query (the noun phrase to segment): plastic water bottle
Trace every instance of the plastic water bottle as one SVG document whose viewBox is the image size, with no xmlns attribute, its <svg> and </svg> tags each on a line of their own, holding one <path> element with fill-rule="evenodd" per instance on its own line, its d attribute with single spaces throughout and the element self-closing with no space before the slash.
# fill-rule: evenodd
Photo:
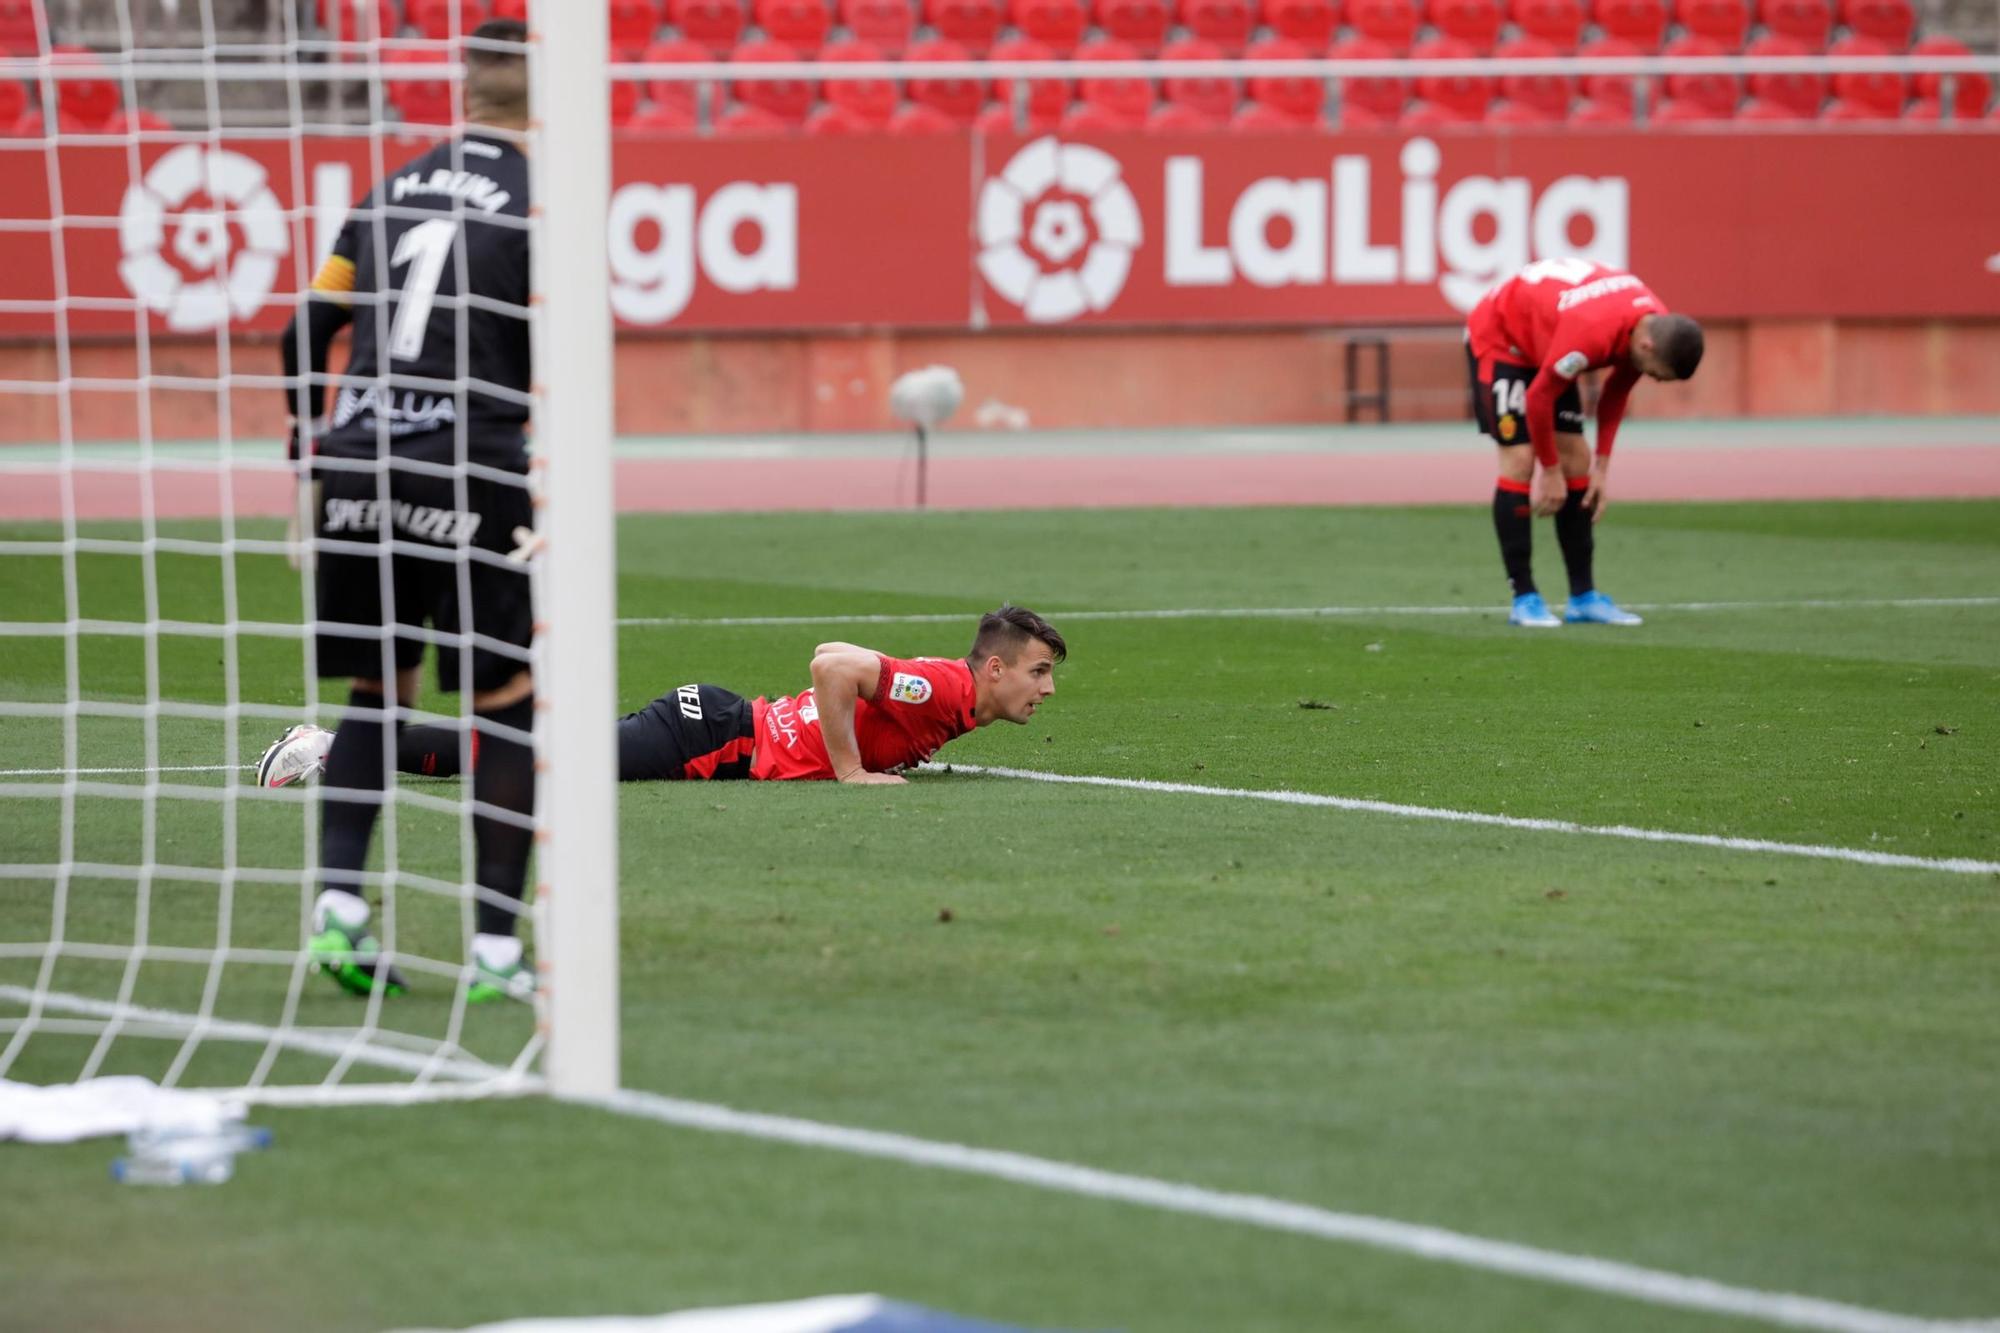
<svg viewBox="0 0 2000 1333">
<path fill-rule="evenodd" d="M 127 1184 L 152 1185 L 221 1184 L 232 1178 L 237 1153 L 267 1147 L 272 1140 L 269 1130 L 248 1126 L 230 1126 L 214 1131 L 193 1132 L 149 1129 L 136 1130 L 128 1136 L 129 1155 L 113 1161 L 111 1171 L 113 1179 Z"/>
</svg>

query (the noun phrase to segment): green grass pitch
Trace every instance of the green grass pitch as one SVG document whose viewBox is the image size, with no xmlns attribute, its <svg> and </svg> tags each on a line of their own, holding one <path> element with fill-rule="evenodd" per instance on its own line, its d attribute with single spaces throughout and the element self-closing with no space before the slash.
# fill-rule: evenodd
<svg viewBox="0 0 2000 1333">
<path fill-rule="evenodd" d="M 734 784 L 644 785 L 621 792 L 624 1079 L 631 1088 L 1043 1156 L 1941 1319 L 2000 1317 L 2000 878 L 939 771 L 900 789 Z M 941 760 L 1240 788 L 1283 788 L 1436 807 L 2000 861 L 2000 606 L 1955 603 L 2000 594 L 2000 503 L 1614 506 L 1599 535 L 1602 585 L 1628 603 L 1817 602 L 1821 605 L 1653 611 L 1640 630 L 1510 631 L 1488 519 L 1475 508 L 626 518 L 619 529 L 621 615 L 690 618 L 966 613 L 964 625 L 627 626 L 619 635 L 623 706 L 697 679 L 752 693 L 796 691 L 818 638 L 846 638 L 900 654 L 963 652 L 973 612 L 1012 598 L 1064 627 L 1072 653 L 1040 718 L 955 741 Z M 634 1313 L 865 1289 L 989 1319 L 1052 1327 L 1145 1330 L 1695 1330 L 1754 1326 L 1400 1255 L 524 1100 L 406 1108 L 256 1112 L 278 1138 L 222 1188 L 145 1191 L 109 1182 L 110 1140 L 57 1149 L 0 1145 L 0 1324 L 18 1328 L 382 1330 L 560 1313 Z M 235 803 L 165 797 L 153 809 L 89 794 L 75 808 L 76 860 L 298 865 L 307 808 L 244 790 Z M 154 944 L 287 948 L 297 938 L 301 885 L 207 886 L 78 878 L 67 894 L 68 938 L 129 944 L 145 905 Z M 274 557 L 163 556 L 152 591 L 129 557 L 78 560 L 82 616 L 217 621 L 227 572 L 243 619 L 295 622 L 300 582 Z M 120 701 L 224 698 L 225 643 L 168 638 L 150 667 L 143 640 L 87 637 L 76 667 L 89 698 Z M 162 765 L 247 762 L 279 725 L 166 719 L 157 732 Z M 1281 619 L 1064 620 L 1065 610 L 1485 605 L 1491 615 L 1372 613 Z M 0 620 L 63 619 L 62 562 L 21 554 L 0 560 Z M 67 669 L 60 639 L 5 638 L 0 700 L 60 701 Z M 239 697 L 287 711 L 303 701 L 295 643 L 241 640 Z M 57 800 L 0 798 L 0 865 L 62 855 Z M 455 876 L 461 842 L 449 816 L 404 811 L 401 864 Z M 218 978 L 218 1013 L 269 1021 L 284 990 L 281 968 L 238 966 Z M 60 766 L 58 722 L 0 715 L 0 770 Z M 47 939 L 51 885 L 0 878 L 0 941 Z M 460 939 L 457 907 L 412 896 L 397 921 L 403 946 L 450 958 Z M 135 976 L 136 1000 L 187 1009 L 211 979 L 199 961 L 159 962 Z M 147 762 L 140 722 L 85 720 L 81 762 L 111 768 Z M 38 1035 L 8 1076 L 48 1082 L 74 1077 L 91 1043 Z M 134 1036 L 115 1043 L 106 1071 L 160 1074 L 177 1045 Z M 475 1012 L 466 1044 L 499 1057 L 520 1045 L 524 1017 Z M 76 958 L 56 968 L 58 990 L 115 995 L 120 964 Z M 207 1043 L 185 1081 L 241 1078 L 254 1051 Z M 353 1024 L 359 1006 L 318 984 L 304 991 L 300 1024 Z M 423 1031 L 449 1010 L 437 980 L 398 1004 L 397 1025 Z M 1537 527 L 1545 592 L 1563 591 L 1552 531 Z M 31 984 L 32 961 L 0 958 L 0 984 Z"/>
</svg>

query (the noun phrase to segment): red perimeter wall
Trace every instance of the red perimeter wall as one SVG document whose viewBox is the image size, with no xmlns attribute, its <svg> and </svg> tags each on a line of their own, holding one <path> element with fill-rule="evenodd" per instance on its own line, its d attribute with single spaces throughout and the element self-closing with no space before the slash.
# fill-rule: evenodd
<svg viewBox="0 0 2000 1333">
<path fill-rule="evenodd" d="M 887 427 L 887 385 L 902 371 L 935 362 L 956 366 L 967 386 L 967 403 L 954 425 L 972 429 L 978 407 L 991 400 L 1022 410 L 1033 427 L 1227 426 L 1344 420 L 1346 388 L 1342 330 L 1277 330 L 893 332 L 685 336 L 626 333 L 617 340 L 617 425 L 622 434 L 779 433 L 870 430 Z M 1643 385 L 1633 401 L 1637 417 L 2000 414 L 2000 321 L 1763 320 L 1708 324 L 1708 353 L 1698 376 L 1685 386 Z M 1391 343 L 1392 417 L 1399 421 L 1463 417 L 1464 357 L 1451 328 L 1399 332 Z M 223 433 L 221 395 L 211 388 L 157 388 L 161 377 L 212 378 L 219 364 L 216 343 L 155 339 L 152 351 L 151 431 L 159 439 L 211 439 Z M 78 440 L 129 440 L 140 435 L 140 398 L 133 388 L 74 388 L 70 397 Z M 285 426 L 281 395 L 268 386 L 238 385 L 227 408 L 230 434 L 242 439 L 279 438 Z M 14 393 L 0 420 L 0 443 L 49 442 L 60 438 L 56 396 Z M 131 380 L 138 370 L 131 343 L 74 346 L 72 379 Z M 54 382 L 58 371 L 52 346 L 0 345 L 0 379 Z M 237 375 L 276 376 L 279 359 L 275 339 L 262 335 L 235 338 L 228 356 Z M 1368 384 L 1373 362 L 1364 356 L 1360 374 Z"/>
</svg>

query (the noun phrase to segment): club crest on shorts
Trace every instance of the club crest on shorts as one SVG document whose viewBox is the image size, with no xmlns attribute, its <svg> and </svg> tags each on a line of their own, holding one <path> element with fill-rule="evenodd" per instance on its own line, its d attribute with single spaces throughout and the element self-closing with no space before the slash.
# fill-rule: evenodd
<svg viewBox="0 0 2000 1333">
<path fill-rule="evenodd" d="M 1518 433 L 1518 419 L 1514 414 L 1509 413 L 1500 417 L 1498 423 L 1498 432 L 1501 439 L 1507 442 L 1512 442 Z"/>
<path fill-rule="evenodd" d="M 923 704 L 932 697 L 933 685 L 925 676 L 899 672 L 894 674 L 889 693 L 890 699 L 909 704 Z"/>
</svg>

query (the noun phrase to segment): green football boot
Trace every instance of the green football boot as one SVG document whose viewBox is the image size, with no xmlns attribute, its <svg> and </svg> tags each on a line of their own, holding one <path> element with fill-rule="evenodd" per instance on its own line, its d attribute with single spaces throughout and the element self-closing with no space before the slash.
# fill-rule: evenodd
<svg viewBox="0 0 2000 1333">
<path fill-rule="evenodd" d="M 364 929 L 353 933 L 330 921 L 327 928 L 308 942 L 312 970 L 324 973 L 350 993 L 365 996 L 379 988 L 388 996 L 400 996 L 408 991 L 404 979 L 394 967 L 380 962 L 380 943 Z"/>
</svg>

